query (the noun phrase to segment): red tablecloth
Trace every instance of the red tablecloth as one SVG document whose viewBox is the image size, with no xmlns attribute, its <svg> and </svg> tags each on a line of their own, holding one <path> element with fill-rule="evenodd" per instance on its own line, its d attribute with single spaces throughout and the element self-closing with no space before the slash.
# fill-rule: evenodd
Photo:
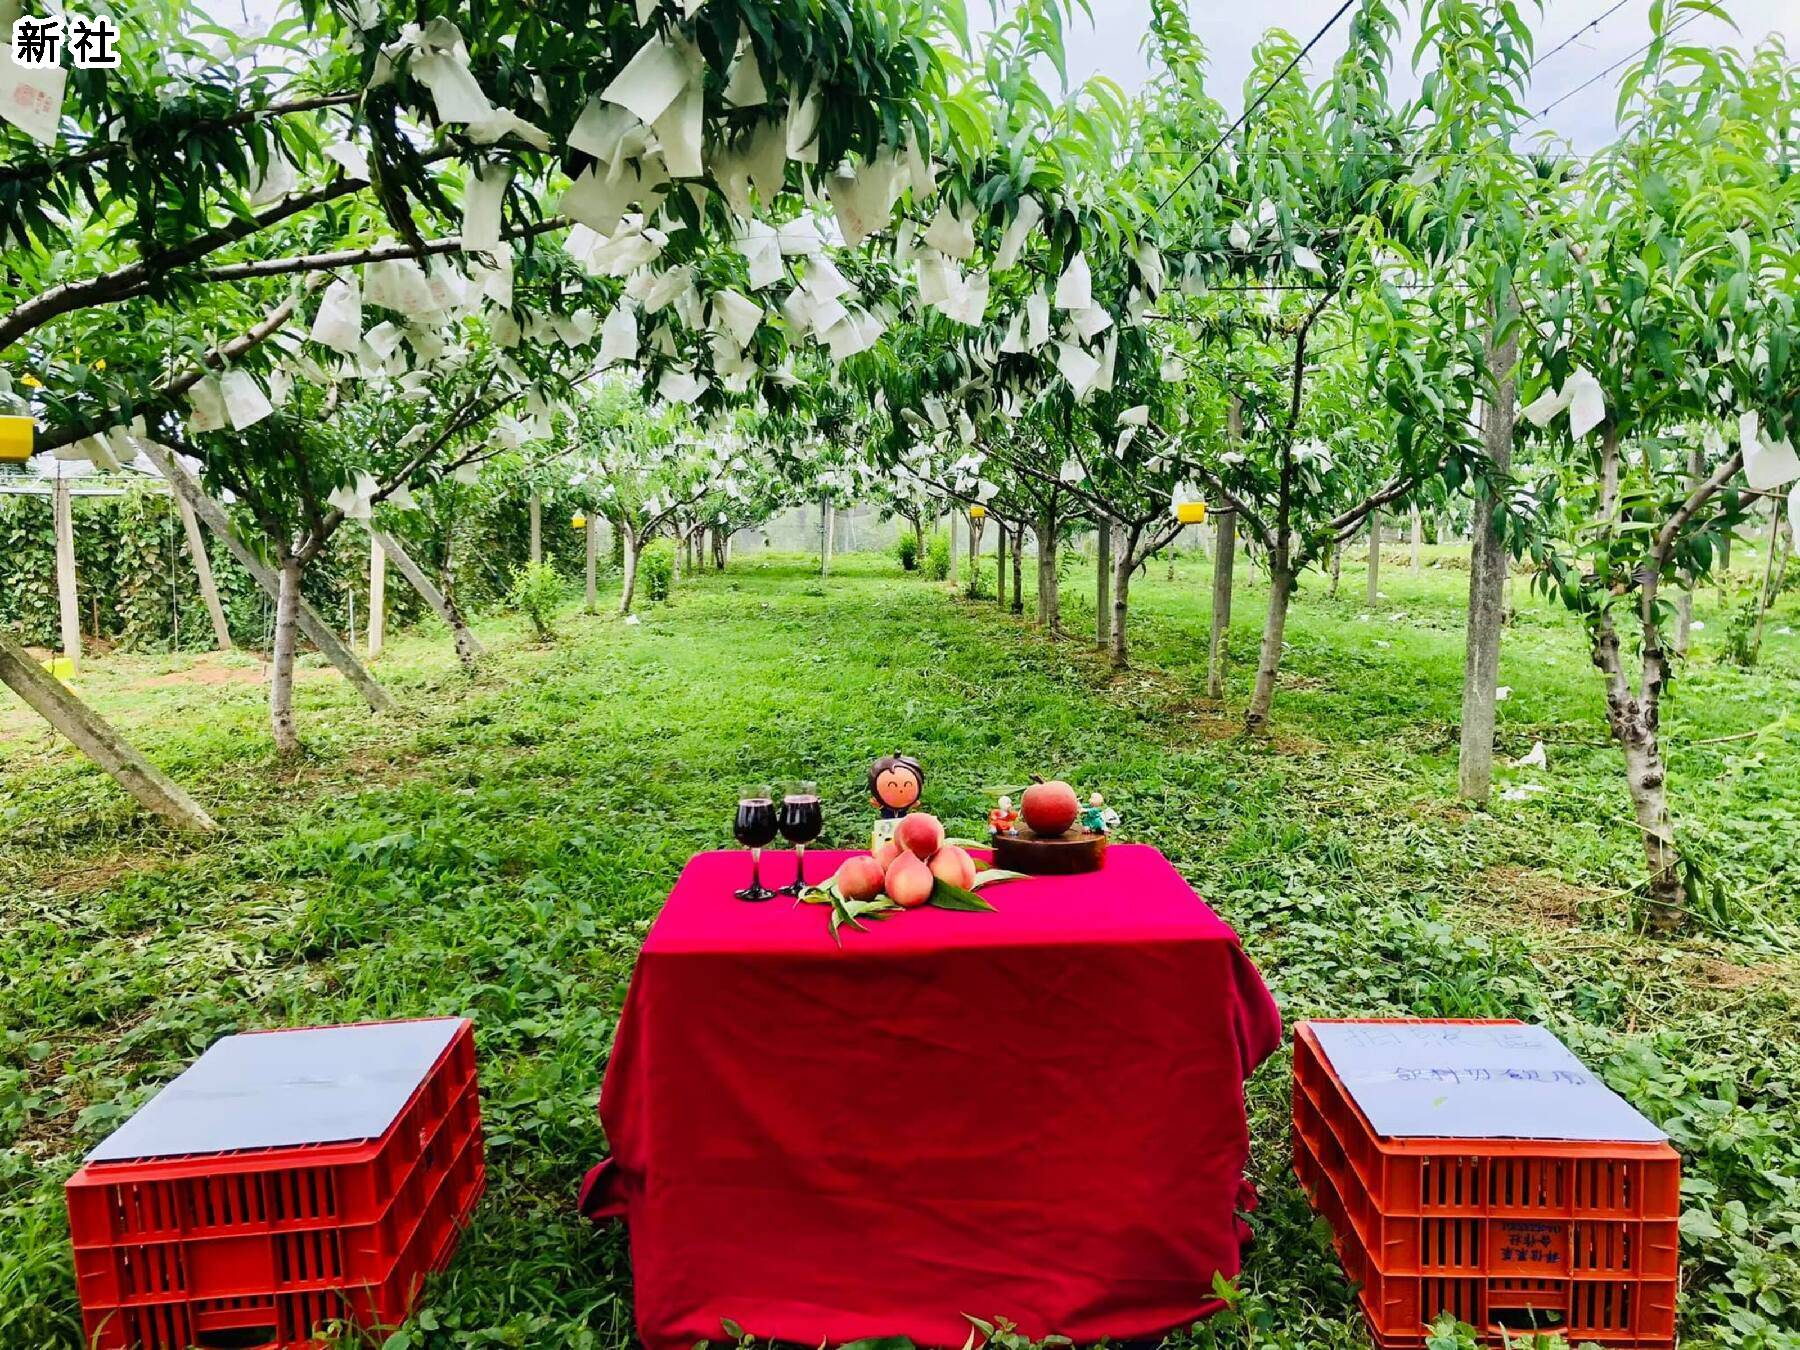
<svg viewBox="0 0 1800 1350">
<path fill-rule="evenodd" d="M 751 1334 L 809 1345 L 899 1333 L 927 1346 L 960 1346 L 970 1330 L 960 1314 L 1009 1317 L 1034 1338 L 1058 1332 L 1079 1341 L 1155 1335 L 1213 1311 L 1212 1276 L 1238 1272 L 1248 1150 L 1243 1080 L 1281 1041 L 1278 1009 L 1235 936 L 1152 847 L 1113 845 L 1099 874 L 1007 882 L 986 893 L 998 913 L 915 910 L 830 940 L 822 907 L 739 903 L 730 893 L 749 879 L 745 852 L 706 853 L 692 859 L 647 938 L 630 987 L 599 1105 L 613 1155 L 583 1185 L 583 1212 L 629 1221 L 639 1335 L 651 1350 L 683 1350 L 732 1318 Z M 846 853 L 811 855 L 808 879 L 828 877 Z M 785 880 L 792 855 L 765 855 L 764 879 Z"/>
</svg>

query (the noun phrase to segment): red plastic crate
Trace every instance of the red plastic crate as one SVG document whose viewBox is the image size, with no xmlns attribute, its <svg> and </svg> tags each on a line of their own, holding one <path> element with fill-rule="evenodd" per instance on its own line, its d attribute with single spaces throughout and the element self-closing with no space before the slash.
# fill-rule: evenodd
<svg viewBox="0 0 1800 1350">
<path fill-rule="evenodd" d="M 1538 1328 L 1609 1346 L 1672 1347 L 1678 1282 L 1679 1156 L 1665 1143 L 1399 1138 L 1379 1137 L 1334 1072 L 1309 1024 L 1295 1029 L 1293 1122 L 1296 1171 L 1310 1200 L 1333 1229 L 1334 1244 L 1358 1293 L 1375 1341 L 1387 1350 L 1422 1347 L 1427 1325 L 1445 1310 L 1499 1341 Z"/>
<path fill-rule="evenodd" d="M 409 1312 L 426 1275 L 446 1264 L 485 1184 L 472 1026 L 466 1019 L 383 1134 L 371 1140 L 85 1164 L 66 1185 L 77 1281 L 89 1350 L 290 1350 L 314 1345 L 320 1324 L 345 1318 L 370 1326 L 398 1324 Z"/>
</svg>

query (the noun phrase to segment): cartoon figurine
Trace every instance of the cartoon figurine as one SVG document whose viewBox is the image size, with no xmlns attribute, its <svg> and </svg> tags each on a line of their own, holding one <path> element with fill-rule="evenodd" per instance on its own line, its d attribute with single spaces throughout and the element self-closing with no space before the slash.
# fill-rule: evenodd
<svg viewBox="0 0 1800 1350">
<path fill-rule="evenodd" d="M 919 761 L 911 756 L 896 753 L 878 759 L 871 764 L 868 777 L 871 804 L 878 808 L 879 816 L 871 835 L 871 850 L 878 849 L 881 844 L 892 838 L 896 822 L 918 804 L 922 793 L 924 774 Z"/>
<path fill-rule="evenodd" d="M 999 799 L 997 808 L 989 812 L 990 829 L 993 833 L 1010 835 L 1015 833 L 1015 824 L 1019 815 L 1014 809 L 1011 797 L 1003 794 Z"/>
<path fill-rule="evenodd" d="M 1079 821 L 1082 828 L 1094 833 L 1107 834 L 1119 823 L 1120 817 L 1116 811 L 1105 806 L 1104 797 L 1100 792 L 1093 792 L 1090 797 L 1088 806 L 1080 812 Z"/>
</svg>

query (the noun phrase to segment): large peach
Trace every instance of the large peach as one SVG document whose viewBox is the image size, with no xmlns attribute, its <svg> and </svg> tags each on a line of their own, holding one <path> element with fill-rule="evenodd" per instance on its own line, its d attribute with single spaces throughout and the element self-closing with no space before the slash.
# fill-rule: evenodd
<svg viewBox="0 0 1800 1350">
<path fill-rule="evenodd" d="M 903 851 L 900 845 L 891 838 L 883 841 L 873 852 L 873 860 L 884 873 L 894 860 Z"/>
<path fill-rule="evenodd" d="M 1021 812 L 1026 823 L 1033 832 L 1041 836 L 1050 837 L 1061 836 L 1075 823 L 1080 811 L 1079 801 L 1072 787 L 1064 781 L 1035 782 L 1024 791 L 1021 803 Z"/>
<path fill-rule="evenodd" d="M 935 878 L 966 890 L 972 886 L 976 877 L 976 868 L 973 860 L 966 850 L 957 845 L 946 844 L 935 853 L 929 863 L 930 870 Z"/>
<path fill-rule="evenodd" d="M 835 876 L 838 893 L 846 900 L 868 901 L 881 893 L 884 885 L 884 873 L 874 857 L 859 855 L 847 859 L 840 867 Z"/>
<path fill-rule="evenodd" d="M 904 817 L 899 821 L 895 831 L 895 839 L 898 844 L 921 859 L 929 860 L 943 844 L 945 832 L 937 818 L 927 813 L 913 813 Z"/>
<path fill-rule="evenodd" d="M 884 892 L 903 908 L 914 908 L 924 905 L 930 898 L 936 880 L 927 864 L 914 853 L 907 851 L 901 853 L 889 867 L 884 878 Z"/>
</svg>

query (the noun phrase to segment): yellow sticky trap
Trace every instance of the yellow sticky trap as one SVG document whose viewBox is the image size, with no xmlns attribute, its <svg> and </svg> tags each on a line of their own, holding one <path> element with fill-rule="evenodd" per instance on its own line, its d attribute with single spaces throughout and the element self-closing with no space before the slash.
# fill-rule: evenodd
<svg viewBox="0 0 1800 1350">
<path fill-rule="evenodd" d="M 32 457 L 35 425 L 34 419 L 28 416 L 0 416 L 0 461 L 13 462 L 23 462 Z"/>
<path fill-rule="evenodd" d="M 75 676 L 77 672 L 75 663 L 65 656 L 51 657 L 42 663 L 43 667 L 51 676 L 67 685 Z"/>
<path fill-rule="evenodd" d="M 1203 524 L 1207 517 L 1207 509 L 1204 502 L 1178 502 L 1175 510 L 1176 518 L 1181 525 L 1194 525 Z"/>
<path fill-rule="evenodd" d="M 970 517 L 975 520 L 981 520 L 985 519 L 987 512 L 985 506 L 978 504 L 970 506 L 969 513 Z"/>
<path fill-rule="evenodd" d="M 579 513 L 574 515 L 571 520 L 571 527 L 578 530 L 585 529 L 587 522 L 585 515 Z"/>
</svg>

